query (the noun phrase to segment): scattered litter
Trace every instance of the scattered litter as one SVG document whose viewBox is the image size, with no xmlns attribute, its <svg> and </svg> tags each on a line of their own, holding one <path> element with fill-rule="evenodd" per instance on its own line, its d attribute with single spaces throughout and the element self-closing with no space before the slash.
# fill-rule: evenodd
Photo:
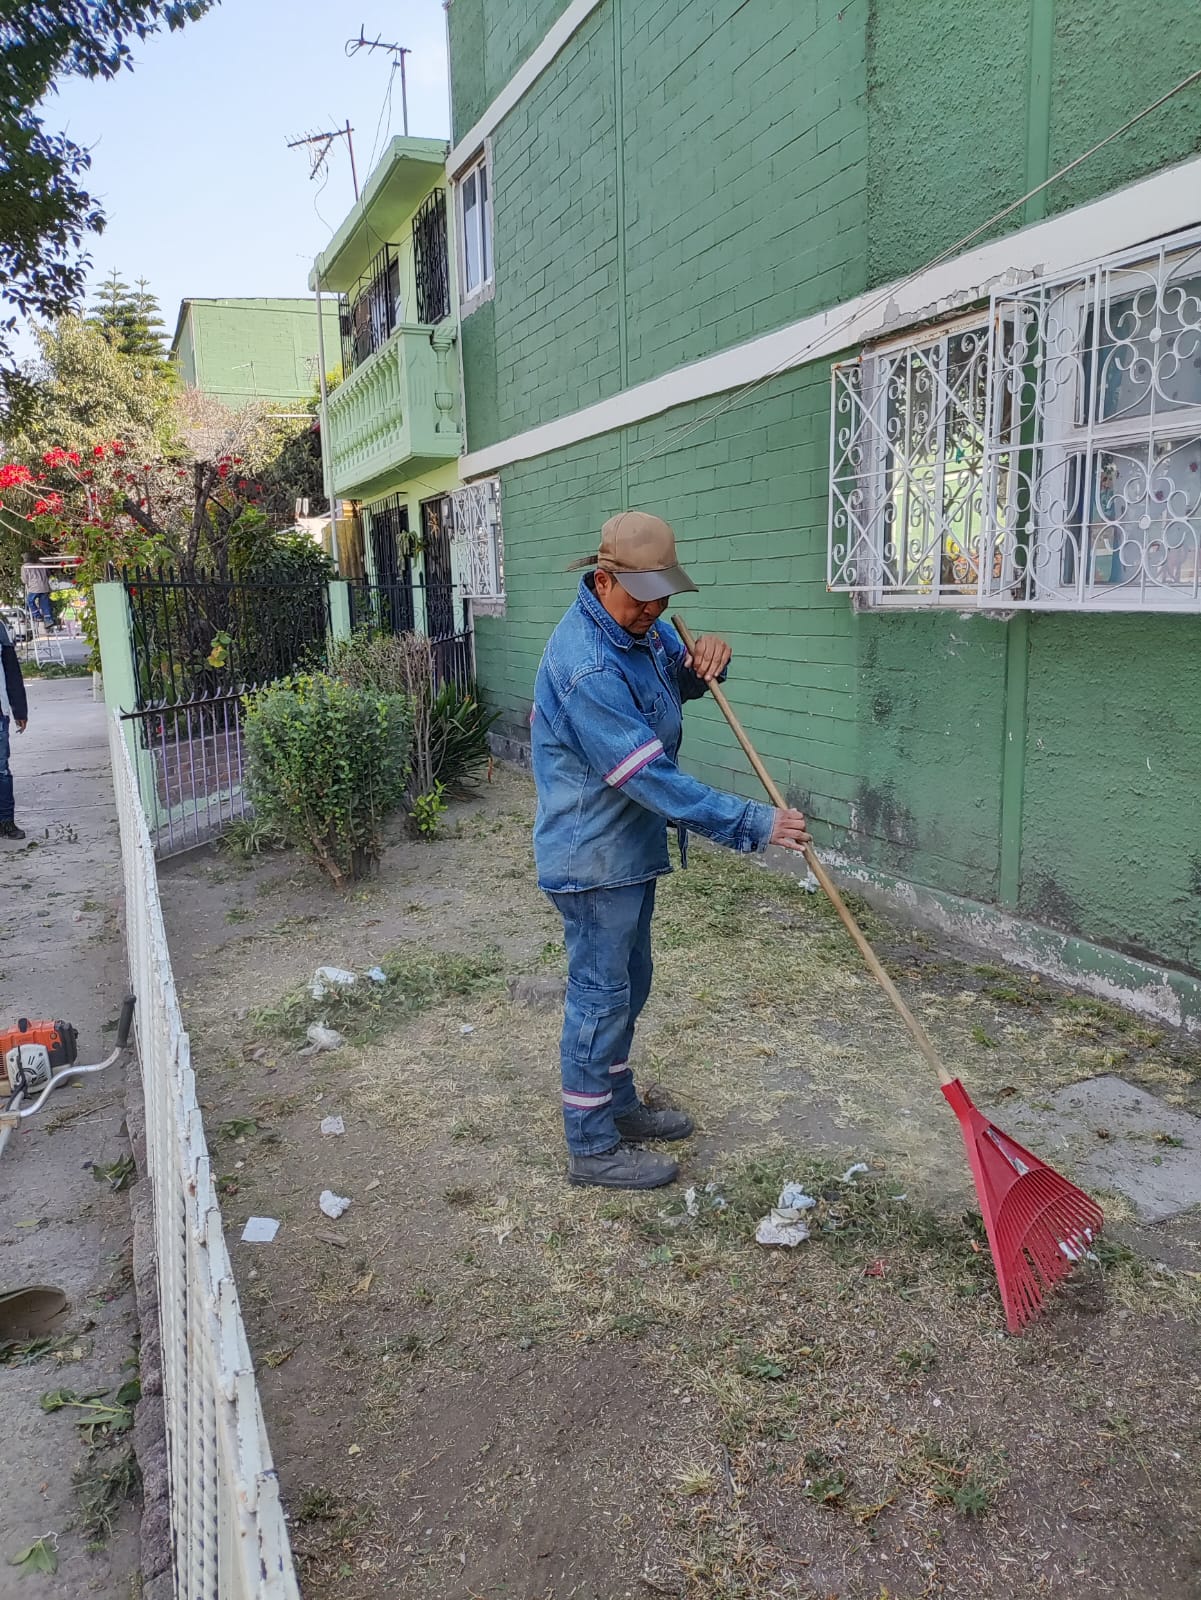
<svg viewBox="0 0 1201 1600">
<path fill-rule="evenodd" d="M 688 1216 L 696 1218 L 704 1206 L 716 1211 L 725 1209 L 728 1203 L 720 1193 L 715 1183 L 709 1181 L 699 1193 L 695 1186 L 688 1188 L 684 1195 L 685 1208 Z"/>
<path fill-rule="evenodd" d="M 331 988 L 349 987 L 356 984 L 357 976 L 353 971 L 332 966 L 322 966 L 317 968 L 310 986 L 310 992 L 313 998 L 319 1000 L 324 998 Z"/>
<path fill-rule="evenodd" d="M 321 1121 L 320 1130 L 321 1135 L 332 1136 L 343 1135 L 345 1131 L 344 1120 L 342 1116 L 328 1116 Z"/>
<path fill-rule="evenodd" d="M 333 1230 L 314 1229 L 311 1236 L 318 1241 L 328 1244 L 336 1248 L 343 1249 L 348 1247 L 350 1241 L 347 1235 Z"/>
<path fill-rule="evenodd" d="M 907 1202 L 907 1193 L 900 1193 L 889 1197 L 895 1203 Z"/>
<path fill-rule="evenodd" d="M 307 1037 L 316 1052 L 337 1050 L 346 1043 L 344 1036 L 337 1031 L 315 1022 L 307 1029 Z"/>
<path fill-rule="evenodd" d="M 811 870 L 807 870 L 805 878 L 797 880 L 797 887 L 802 891 L 807 893 L 814 894 L 818 892 L 820 886 L 816 877 Z"/>
<path fill-rule="evenodd" d="M 867 1163 L 860 1162 L 854 1164 L 847 1169 L 842 1176 L 840 1181 L 845 1184 L 852 1183 L 857 1174 L 868 1172 L 870 1169 Z"/>
<path fill-rule="evenodd" d="M 774 1207 L 772 1212 L 761 1219 L 756 1229 L 755 1238 L 761 1245 L 793 1247 L 805 1241 L 810 1237 L 807 1225 L 792 1213 Z"/>
<path fill-rule="evenodd" d="M 241 1236 L 242 1242 L 269 1243 L 275 1239 L 280 1225 L 279 1220 L 267 1217 L 251 1216 L 247 1221 Z"/>
<path fill-rule="evenodd" d="M 348 1455 L 352 1457 L 361 1454 L 361 1447 L 357 1444 L 352 1444 L 348 1449 Z"/>
<path fill-rule="evenodd" d="M 460 1035 L 464 1036 L 472 1034 L 475 1030 L 474 1026 L 470 1024 L 464 1024 L 460 1026 Z"/>
<path fill-rule="evenodd" d="M 887 1269 L 887 1262 L 885 1258 L 878 1258 L 863 1269 L 863 1276 L 874 1278 L 885 1278 Z"/>
<path fill-rule="evenodd" d="M 814 1207 L 817 1203 L 797 1182 L 788 1182 L 781 1190 L 777 1204 L 756 1226 L 755 1241 L 763 1245 L 793 1247 L 809 1239 L 809 1229 L 804 1219 L 804 1212 Z"/>
<path fill-rule="evenodd" d="M 336 1220 L 342 1216 L 351 1204 L 350 1198 L 340 1197 L 327 1189 L 320 1194 L 319 1205 L 321 1212 L 332 1220 Z"/>
<path fill-rule="evenodd" d="M 382 969 L 377 965 L 367 970 L 364 974 L 366 978 L 375 983 L 381 985 L 386 984 L 387 980 L 386 975 Z"/>
</svg>

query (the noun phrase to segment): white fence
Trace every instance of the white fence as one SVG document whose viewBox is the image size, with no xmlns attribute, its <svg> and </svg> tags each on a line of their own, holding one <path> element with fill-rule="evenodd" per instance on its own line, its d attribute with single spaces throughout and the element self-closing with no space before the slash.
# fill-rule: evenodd
<svg viewBox="0 0 1201 1600">
<path fill-rule="evenodd" d="M 122 844 L 128 956 L 137 1005 L 136 1026 L 146 1104 L 147 1158 L 153 1187 L 176 1600 L 299 1600 L 289 1542 L 216 1194 L 162 919 L 153 848 L 121 722 L 114 716 L 110 726 L 110 745 Z"/>
</svg>

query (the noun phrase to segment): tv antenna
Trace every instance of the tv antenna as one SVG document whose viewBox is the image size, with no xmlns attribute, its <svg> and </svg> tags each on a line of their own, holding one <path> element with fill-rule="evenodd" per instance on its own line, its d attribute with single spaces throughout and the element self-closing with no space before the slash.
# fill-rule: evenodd
<svg viewBox="0 0 1201 1600">
<path fill-rule="evenodd" d="M 405 58 L 412 50 L 394 43 L 385 43 L 380 36 L 370 41 L 365 34 L 365 27 L 361 25 L 359 38 L 346 41 L 345 49 L 347 57 L 352 57 L 364 48 L 371 53 L 380 50 L 390 55 L 393 63 L 392 67 L 393 73 L 399 68 L 401 88 L 403 133 L 407 137 L 409 133 L 405 68 Z"/>
<path fill-rule="evenodd" d="M 325 166 L 331 148 L 335 140 L 344 138 L 347 144 L 356 204 L 360 198 L 353 144 L 353 129 L 348 121 L 343 127 L 326 132 L 310 134 L 286 144 L 289 149 L 308 148 L 310 161 L 310 178 L 315 179 Z"/>
</svg>

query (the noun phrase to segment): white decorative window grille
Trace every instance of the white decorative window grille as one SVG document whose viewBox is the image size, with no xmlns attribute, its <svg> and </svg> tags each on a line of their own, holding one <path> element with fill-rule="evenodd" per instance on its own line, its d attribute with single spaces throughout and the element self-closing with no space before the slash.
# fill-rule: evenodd
<svg viewBox="0 0 1201 1600">
<path fill-rule="evenodd" d="M 828 583 L 832 590 L 854 593 L 869 604 L 998 609 L 1201 611 L 1201 228 L 1057 276 L 994 291 L 988 318 L 867 352 L 833 371 Z"/>
<path fill-rule="evenodd" d="M 452 494 L 453 537 L 461 546 L 459 566 L 464 597 L 477 601 L 504 601 L 503 538 L 500 507 L 500 485 L 498 479 L 489 479 L 470 484 Z"/>
<path fill-rule="evenodd" d="M 983 494 L 988 403 L 988 330 L 982 317 L 973 325 L 929 335 L 905 346 L 870 351 L 834 368 L 828 587 L 879 602 L 963 605 L 978 592 L 980 550 L 990 542 Z"/>
<path fill-rule="evenodd" d="M 994 420 L 988 450 L 988 492 L 1012 478 L 1015 492 L 996 507 L 994 548 L 1008 555 L 987 565 L 985 604 L 1033 608 L 1201 610 L 1201 229 L 1064 276 L 994 294 L 995 325 L 1014 330 L 1004 348 L 994 336 L 989 358 L 1006 399 L 1005 415 Z"/>
<path fill-rule="evenodd" d="M 492 207 L 489 158 L 486 149 L 476 162 L 458 177 L 457 191 L 459 234 L 459 266 L 462 299 L 466 302 L 482 299 L 491 287 L 493 278 L 492 239 Z"/>
</svg>

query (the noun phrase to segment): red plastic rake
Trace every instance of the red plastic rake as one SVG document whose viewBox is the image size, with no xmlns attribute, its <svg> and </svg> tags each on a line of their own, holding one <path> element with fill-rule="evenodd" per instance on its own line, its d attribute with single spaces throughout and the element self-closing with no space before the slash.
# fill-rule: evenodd
<svg viewBox="0 0 1201 1600">
<path fill-rule="evenodd" d="M 960 1081 L 948 1072 L 924 1028 L 906 1004 L 811 847 L 804 848 L 805 859 L 872 972 L 903 1021 L 917 1047 L 939 1078 L 944 1096 L 959 1118 L 1010 1332 L 1016 1334 L 1040 1312 L 1043 1298 L 1090 1249 L 1103 1225 L 1103 1214 L 1095 1201 L 990 1122 L 975 1106 Z M 775 807 L 787 805 L 716 682 L 709 688 Z M 693 638 L 679 616 L 671 620 L 687 649 L 692 651 Z"/>
</svg>

